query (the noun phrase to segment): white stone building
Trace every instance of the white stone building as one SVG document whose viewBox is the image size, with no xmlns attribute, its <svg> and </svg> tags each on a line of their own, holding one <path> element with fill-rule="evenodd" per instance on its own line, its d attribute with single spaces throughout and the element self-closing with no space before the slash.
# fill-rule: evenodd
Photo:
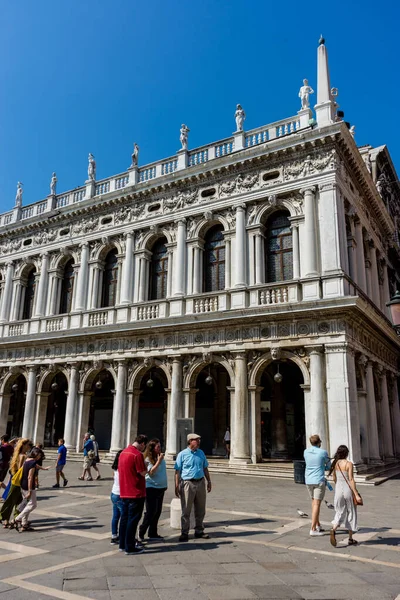
<svg viewBox="0 0 400 600">
<path fill-rule="evenodd" d="M 176 156 L 139 168 L 137 146 L 132 157 L 132 167 L 125 173 L 97 182 L 95 158 L 89 154 L 88 180 L 83 187 L 58 195 L 54 173 L 48 198 L 24 208 L 20 183 L 14 210 L 0 216 L 0 430 L 23 435 L 52 446 L 62 434 L 70 448 L 79 448 L 84 431 L 94 428 L 101 448 L 116 452 L 140 431 L 161 438 L 170 457 L 176 453 L 176 424 L 179 417 L 193 417 L 206 453 L 220 453 L 227 424 L 232 428 L 232 462 L 258 462 L 263 457 L 291 458 L 301 456 L 307 436 L 318 432 L 329 452 L 346 443 L 359 470 L 370 464 L 396 460 L 400 455 L 400 418 L 397 382 L 399 342 L 388 318 L 386 304 L 398 281 L 400 248 L 396 222 L 400 215 L 400 190 L 387 148 L 357 147 L 350 129 L 336 113 L 335 90 L 331 90 L 325 45 L 322 39 L 318 49 L 318 75 L 315 114 L 309 107 L 310 89 L 306 80 L 300 91 L 301 109 L 295 116 L 247 132 L 243 131 L 244 111 L 240 106 L 235 114 L 237 131 L 225 140 L 187 151 L 189 129 L 181 127 L 181 149 Z"/>
</svg>

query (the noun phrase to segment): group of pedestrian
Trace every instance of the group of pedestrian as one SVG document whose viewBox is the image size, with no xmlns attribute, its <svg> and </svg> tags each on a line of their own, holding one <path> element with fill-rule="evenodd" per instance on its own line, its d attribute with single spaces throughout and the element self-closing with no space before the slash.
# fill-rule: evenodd
<svg viewBox="0 0 400 600">
<path fill-rule="evenodd" d="M 312 510 L 310 536 L 320 536 L 325 534 L 319 519 L 321 503 L 324 498 L 327 484 L 326 471 L 328 471 L 328 476 L 332 475 L 335 485 L 334 506 L 335 514 L 330 532 L 330 542 L 335 548 L 337 544 L 336 535 L 337 528 L 342 527 L 348 531 L 348 545 L 356 545 L 357 541 L 352 536 L 358 530 L 357 523 L 357 506 L 362 505 L 363 501 L 356 487 L 354 476 L 353 463 L 348 459 L 349 449 L 344 445 L 340 445 L 331 461 L 326 450 L 322 449 L 322 441 L 318 435 L 311 435 L 310 440 L 311 447 L 304 450 L 304 457 L 306 465 L 305 480 L 312 504 Z"/>
<path fill-rule="evenodd" d="M 83 441 L 83 470 L 81 476 L 77 478 L 80 480 L 94 481 L 91 472 L 91 467 L 95 470 L 97 474 L 95 480 L 101 479 L 100 470 L 99 472 L 98 463 L 100 463 L 99 448 L 98 444 L 94 435 L 87 432 L 84 436 Z"/>
<path fill-rule="evenodd" d="M 161 451 L 160 439 L 154 438 L 149 441 L 146 435 L 138 435 L 133 444 L 117 453 L 112 467 L 114 471 L 114 480 L 111 497 L 113 507 L 111 544 L 119 544 L 119 550 L 129 555 L 141 554 L 144 550 L 144 544 L 146 533 L 149 540 L 159 540 L 163 539 L 158 530 L 159 519 L 161 515 L 164 495 L 167 489 L 167 473 L 164 455 Z M 175 494 L 181 501 L 181 529 L 180 542 L 189 541 L 190 515 L 193 506 L 195 515 L 195 538 L 210 538 L 204 531 L 204 520 L 206 504 L 206 492 L 211 492 L 211 482 L 208 470 L 208 462 L 200 446 L 201 439 L 199 435 L 192 433 L 187 436 L 187 448 L 178 454 L 175 464 Z M 145 513 L 142 523 L 139 525 L 144 509 Z"/>
<path fill-rule="evenodd" d="M 29 517 L 37 505 L 37 497 L 36 492 L 39 486 L 38 474 L 40 470 L 49 470 L 51 467 L 42 467 L 45 456 L 42 445 L 34 443 L 27 438 L 14 438 L 10 440 L 6 434 L 0 438 L 0 485 L 5 490 L 3 495 L 4 501 L 0 511 L 0 520 L 4 529 L 15 529 L 20 532 L 33 531 Z M 67 451 L 64 444 L 64 439 L 59 439 L 58 444 L 58 449 L 56 465 L 56 484 L 52 487 L 60 487 L 59 482 L 62 476 L 64 488 L 68 482 L 63 472 L 66 461 Z M 5 482 L 9 473 L 9 480 L 6 486 Z"/>
</svg>

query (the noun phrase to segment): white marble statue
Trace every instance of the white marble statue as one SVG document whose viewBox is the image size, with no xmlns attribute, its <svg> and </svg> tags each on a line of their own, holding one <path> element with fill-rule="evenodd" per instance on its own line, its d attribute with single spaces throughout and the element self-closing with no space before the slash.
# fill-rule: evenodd
<svg viewBox="0 0 400 600">
<path fill-rule="evenodd" d="M 309 95 L 314 93 L 314 90 L 308 84 L 308 80 L 304 78 L 303 83 L 303 87 L 302 85 L 299 91 L 299 96 L 301 100 L 301 110 L 303 110 L 308 109 L 310 105 L 309 100 Z"/>
<path fill-rule="evenodd" d="M 91 153 L 89 153 L 88 160 L 88 180 L 94 181 L 96 178 L 96 163 L 94 157 Z"/>
<path fill-rule="evenodd" d="M 22 206 L 23 190 L 22 185 L 24 185 L 20 182 L 18 182 L 17 185 L 17 191 L 15 199 L 15 205 L 16 207 L 20 207 Z"/>
<path fill-rule="evenodd" d="M 349 130 L 350 133 L 353 138 L 355 137 L 355 129 L 356 129 L 355 125 L 352 125 Z"/>
<path fill-rule="evenodd" d="M 55 172 L 53 172 L 50 184 L 50 192 L 51 196 L 55 196 L 56 194 L 57 177 Z"/>
<path fill-rule="evenodd" d="M 134 149 L 132 155 L 132 165 L 130 166 L 136 166 L 138 165 L 139 147 L 137 143 L 135 141 L 134 145 Z"/>
<path fill-rule="evenodd" d="M 182 124 L 180 131 L 180 140 L 182 148 L 180 149 L 185 150 L 189 149 L 188 148 L 188 134 L 190 130 L 189 129 L 185 124 Z"/>
<path fill-rule="evenodd" d="M 235 115 L 236 125 L 236 131 L 239 132 L 243 131 L 243 126 L 246 116 L 245 112 L 240 104 L 237 104 Z"/>
</svg>

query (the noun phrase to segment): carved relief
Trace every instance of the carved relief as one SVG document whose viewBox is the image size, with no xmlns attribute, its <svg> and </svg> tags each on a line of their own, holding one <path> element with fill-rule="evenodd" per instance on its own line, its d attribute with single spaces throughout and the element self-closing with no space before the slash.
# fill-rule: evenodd
<svg viewBox="0 0 400 600">
<path fill-rule="evenodd" d="M 83 233 L 84 234 L 89 233 L 98 229 L 99 225 L 99 217 L 90 217 L 80 221 L 76 223 L 72 226 L 72 233 L 77 234 Z"/>
</svg>

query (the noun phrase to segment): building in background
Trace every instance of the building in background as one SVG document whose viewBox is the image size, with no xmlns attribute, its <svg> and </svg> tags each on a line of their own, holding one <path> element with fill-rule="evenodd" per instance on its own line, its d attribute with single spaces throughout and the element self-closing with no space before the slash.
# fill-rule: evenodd
<svg viewBox="0 0 400 600">
<path fill-rule="evenodd" d="M 189 128 L 182 124 L 180 135 L 182 149 L 173 157 L 145 166 L 138 166 L 139 148 L 136 144 L 129 171 L 97 182 L 95 157 L 89 154 L 88 179 L 83 187 L 57 195 L 54 173 L 48 198 L 24 208 L 22 184 L 18 185 L 15 209 L 0 216 L 1 301 L 0 306 L 0 431 L 31 437 L 50 446 L 63 436 L 69 448 L 79 448 L 85 430 L 94 429 L 101 448 L 115 452 L 141 432 L 161 438 L 170 457 L 176 453 L 177 418 L 192 417 L 207 454 L 224 454 L 224 432 L 231 425 L 231 463 L 257 462 L 264 458 L 290 459 L 301 456 L 308 436 L 318 432 L 331 455 L 339 444 L 347 444 L 358 470 L 400 458 L 400 414 L 397 382 L 399 342 L 389 320 L 386 305 L 399 280 L 399 239 L 400 193 L 398 179 L 386 147 L 356 147 L 354 133 L 337 110 L 336 90 L 331 88 L 325 43 L 320 39 L 315 113 L 309 108 L 313 92 L 306 79 L 299 92 L 301 108 L 296 115 L 250 131 L 243 131 L 245 112 L 239 104 L 235 113 L 236 131 L 230 138 L 188 151 Z"/>
</svg>

